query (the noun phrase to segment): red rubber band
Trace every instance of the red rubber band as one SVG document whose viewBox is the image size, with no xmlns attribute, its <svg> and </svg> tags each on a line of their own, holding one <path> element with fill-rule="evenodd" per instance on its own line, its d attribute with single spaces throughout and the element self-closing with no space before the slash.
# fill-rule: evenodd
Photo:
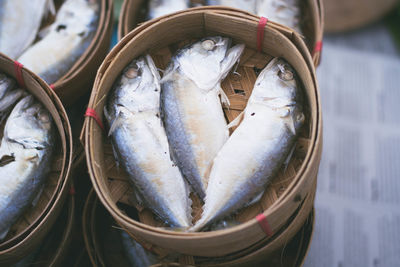
<svg viewBox="0 0 400 267">
<path fill-rule="evenodd" d="M 69 194 L 71 195 L 75 195 L 76 192 L 74 186 L 71 186 L 70 189 Z"/>
<path fill-rule="evenodd" d="M 267 236 L 271 236 L 272 235 L 272 231 L 270 227 L 266 217 L 265 215 L 261 213 L 262 214 L 257 215 L 256 218 L 260 226 L 264 232 Z"/>
<path fill-rule="evenodd" d="M 322 51 L 323 43 L 322 41 L 319 41 L 317 42 L 316 43 L 313 51 L 313 55 L 315 55 L 317 53 Z"/>
<path fill-rule="evenodd" d="M 264 17 L 261 17 L 259 21 L 259 23 L 257 29 L 257 48 L 258 52 L 261 52 L 262 50 L 262 44 L 264 37 L 264 29 L 268 21 L 268 19 Z"/>
<path fill-rule="evenodd" d="M 50 84 L 49 86 L 53 91 L 55 88 L 54 84 Z"/>
<path fill-rule="evenodd" d="M 14 69 L 16 77 L 17 82 L 20 87 L 25 88 L 25 85 L 24 80 L 22 75 L 22 71 L 23 65 L 17 61 L 14 61 Z"/>
<path fill-rule="evenodd" d="M 104 126 L 102 122 L 94 109 L 88 108 L 87 109 L 85 113 L 86 118 L 87 117 L 91 117 L 94 118 L 97 123 L 104 132 Z"/>
</svg>

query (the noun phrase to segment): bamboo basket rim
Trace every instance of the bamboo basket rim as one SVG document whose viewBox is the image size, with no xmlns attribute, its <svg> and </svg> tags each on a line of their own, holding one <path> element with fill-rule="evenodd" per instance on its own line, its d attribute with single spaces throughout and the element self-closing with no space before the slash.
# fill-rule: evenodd
<svg viewBox="0 0 400 267">
<path fill-rule="evenodd" d="M 100 206 L 104 207 L 98 197 L 94 189 L 92 188 L 89 193 L 84 205 L 84 209 L 82 217 L 83 236 L 90 261 L 95 266 L 107 266 L 104 262 L 103 258 L 98 259 L 99 256 L 93 243 L 95 242 L 94 238 L 95 232 L 89 228 L 93 226 L 92 222 L 95 222 L 98 215 L 98 210 Z M 307 254 L 308 254 L 314 233 L 315 217 L 315 210 L 313 206 L 303 224 L 293 237 L 301 233 L 300 249 L 296 252 L 296 266 L 303 266 Z M 300 211 L 290 223 L 289 226 L 282 231 L 279 236 L 277 236 L 272 240 L 251 252 L 236 259 L 231 260 L 227 262 L 219 263 L 206 264 L 203 266 L 220 266 L 232 263 L 241 264 L 236 262 L 238 260 L 244 260 L 250 258 L 260 250 L 272 243 L 281 235 L 287 234 L 288 230 L 296 220 L 296 218 L 301 216 Z M 311 227 L 311 231 L 307 238 L 308 240 L 307 244 L 304 243 L 304 239 L 306 227 Z M 171 263 L 177 266 L 190 266 L 177 263 Z M 160 263 L 159 264 L 151 265 L 152 267 L 159 266 L 165 266 Z M 121 230 L 127 232 L 127 230 L 122 228 Z M 99 260 L 102 264 L 98 265 Z M 303 254 L 302 259 L 300 254 Z M 311 198 L 314 199 L 315 195 Z M 169 264 L 168 266 L 173 266 Z M 301 257 L 301 261 L 299 261 Z"/>
<path fill-rule="evenodd" d="M 220 5 L 216 5 L 212 6 L 205 6 L 193 7 L 183 10 L 179 11 L 156 18 L 152 19 L 152 21 L 158 21 L 163 18 L 165 18 L 179 14 L 198 10 L 221 11 L 227 11 L 234 12 L 239 15 L 247 16 L 248 18 L 252 18 L 258 21 L 260 20 L 260 17 L 247 11 L 231 7 Z M 317 9 L 317 17 L 315 23 L 314 35 L 313 38 L 315 38 L 314 49 L 318 42 L 322 42 L 323 38 L 325 21 L 323 0 L 309 0 L 312 1 Z M 118 24 L 117 33 L 118 40 L 120 40 L 126 35 L 130 32 L 127 25 L 129 25 L 127 15 L 129 14 L 124 10 L 127 10 L 129 5 L 134 1 L 130 0 L 124 0 L 120 12 L 120 20 Z M 320 63 L 321 51 L 314 51 L 312 56 L 315 66 L 318 66 Z M 275 26 L 279 27 L 280 26 L 284 29 L 294 33 L 294 30 L 284 25 L 274 22 Z M 139 26 L 146 22 L 141 22 L 136 25 Z"/>
<path fill-rule="evenodd" d="M 68 247 L 72 240 L 72 230 L 74 229 L 75 213 L 75 198 L 74 194 L 69 194 L 68 198 L 63 208 L 67 210 L 66 214 L 66 218 L 65 227 L 62 232 L 62 238 L 59 243 L 54 253 L 46 262 L 46 266 L 50 267 L 51 266 L 57 266 L 61 260 L 65 257 L 65 248 Z M 61 215 L 57 220 L 61 219 Z M 51 231 L 55 230 L 53 227 Z"/>
<path fill-rule="evenodd" d="M 57 134 L 60 138 L 61 145 L 63 150 L 63 160 L 62 165 L 58 179 L 56 188 L 53 192 L 49 201 L 39 215 L 26 229 L 9 239 L 0 244 L 0 255 L 4 255 L 16 249 L 22 244 L 29 242 L 30 238 L 36 235 L 36 230 L 43 226 L 47 221 L 49 217 L 53 215 L 54 210 L 62 199 L 62 192 L 64 192 L 69 182 L 73 154 L 72 139 L 72 132 L 66 112 L 60 100 L 53 90 L 50 89 L 49 85 L 38 76 L 24 67 L 21 69 L 23 80 L 29 79 L 37 85 L 45 96 L 55 113 L 54 114 L 49 110 L 54 121 L 55 119 L 55 114 L 58 117 L 63 128 L 61 129 L 56 126 L 58 129 Z M 5 61 L 8 65 L 14 64 L 14 60 L 5 55 L 0 53 L 0 57 L 1 61 Z M 10 73 L 2 69 L 2 72 L 15 79 L 14 73 Z M 39 100 L 45 107 L 43 98 Z M 29 90 L 25 88 L 24 90 Z"/>
<path fill-rule="evenodd" d="M 92 179 L 93 185 L 96 192 L 103 204 L 107 202 L 106 208 L 114 217 L 117 216 L 118 220 L 124 221 L 137 227 L 142 231 L 157 232 L 159 236 L 169 237 L 172 233 L 175 237 L 179 236 L 182 239 L 203 239 L 208 237 L 225 236 L 251 226 L 254 227 L 258 224 L 256 219 L 253 219 L 234 227 L 227 229 L 208 232 L 184 233 L 181 234 L 150 226 L 134 220 L 124 214 L 119 210 L 113 208 L 114 204 L 107 200 L 107 196 L 100 187 L 96 179 Z M 312 151 L 316 151 L 316 144 L 322 137 L 317 133 L 321 131 L 321 114 L 318 87 L 314 79 L 315 88 L 313 92 L 316 103 L 315 116 L 310 135 L 311 143 L 301 168 L 296 175 L 295 182 L 292 182 L 289 187 L 276 203 L 262 213 L 267 217 L 283 206 L 281 200 L 293 195 L 294 189 L 298 187 L 299 178 L 304 172 L 312 161 L 319 155 Z M 180 12 L 162 17 L 154 21 L 150 21 L 143 24 L 131 32 L 121 40 L 119 44 L 115 46 L 103 62 L 98 72 L 94 87 L 96 88 L 101 87 L 103 77 L 107 76 L 107 69 L 111 63 L 119 54 L 123 53 L 126 44 L 135 41 L 135 34 L 145 29 L 157 27 L 161 23 L 165 21 L 172 20 L 177 16 L 182 15 L 190 16 L 192 14 L 200 13 L 204 16 L 213 11 L 200 10 L 199 8 L 190 10 L 190 12 Z M 93 145 L 90 132 L 97 128 L 94 121 L 86 118 L 84 128 L 86 158 L 89 172 L 92 178 L 94 175 L 93 157 L 92 153 L 96 153 L 92 149 Z M 297 52 L 297 48 L 292 44 L 290 40 L 276 29 L 282 27 L 272 22 L 269 27 L 265 28 L 265 31 L 272 31 L 277 35 L 287 40 L 293 47 Z M 89 104 L 92 108 L 97 106 L 97 96 L 92 94 Z M 224 16 L 228 19 L 239 20 L 247 22 L 249 21 L 241 18 L 233 18 L 229 16 L 218 14 L 220 16 Z M 316 75 L 312 67 L 310 70 L 310 76 Z M 292 35 L 297 36 L 296 33 L 291 32 Z M 308 60 L 312 62 L 310 54 Z"/>
</svg>

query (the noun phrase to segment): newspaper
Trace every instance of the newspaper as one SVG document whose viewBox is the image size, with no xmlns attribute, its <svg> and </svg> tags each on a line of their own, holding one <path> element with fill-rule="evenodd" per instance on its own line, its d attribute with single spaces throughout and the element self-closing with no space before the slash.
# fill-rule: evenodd
<svg viewBox="0 0 400 267">
<path fill-rule="evenodd" d="M 320 86 L 323 110 L 324 136 L 323 153 L 318 180 L 317 194 L 315 203 L 316 219 L 311 247 L 305 262 L 305 267 L 358 267 L 400 267 L 400 58 L 395 54 L 371 52 L 371 49 L 350 49 L 339 43 L 328 39 L 324 44 L 322 63 L 317 72 Z M 373 50 L 379 52 L 381 48 Z"/>
</svg>

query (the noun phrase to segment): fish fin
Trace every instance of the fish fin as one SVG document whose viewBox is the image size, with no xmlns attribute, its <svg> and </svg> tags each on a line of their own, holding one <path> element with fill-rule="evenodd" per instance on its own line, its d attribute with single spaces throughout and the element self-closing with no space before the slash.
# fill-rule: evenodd
<svg viewBox="0 0 400 267">
<path fill-rule="evenodd" d="M 156 79 L 157 88 L 159 89 L 160 85 L 159 80 L 160 82 L 161 78 L 158 71 L 157 67 L 156 67 L 154 62 L 152 58 L 148 53 L 145 57 L 145 59 L 150 70 L 152 74 Z"/>
<path fill-rule="evenodd" d="M 230 128 L 238 126 L 240 124 L 244 117 L 244 111 L 242 111 L 238 116 L 227 125 L 227 128 L 230 129 Z"/>
<path fill-rule="evenodd" d="M 39 39 L 43 39 L 50 31 L 51 27 L 51 25 L 49 25 L 41 29 L 38 33 L 38 35 Z"/>
<path fill-rule="evenodd" d="M 218 87 L 218 94 L 220 95 L 221 101 L 223 105 L 229 108 L 230 104 L 229 98 L 227 97 L 226 93 L 225 93 L 220 85 L 218 85 L 219 89 Z"/>
<path fill-rule="evenodd" d="M 50 13 L 51 15 L 55 15 L 56 14 L 56 10 L 55 5 L 53 0 L 47 0 L 46 5 L 45 17 L 46 16 Z"/>
<path fill-rule="evenodd" d="M 4 230 L 4 231 L 0 233 L 0 240 L 3 240 L 7 235 L 10 229 L 10 227 L 8 227 L 8 228 Z"/>
<path fill-rule="evenodd" d="M 288 126 L 293 135 L 296 135 L 296 130 L 293 118 L 292 117 L 291 115 L 288 120 Z"/>
<path fill-rule="evenodd" d="M 259 193 L 260 194 L 250 200 L 251 201 L 247 203 L 246 206 L 250 206 L 260 201 L 265 191 L 264 189 L 263 191 Z"/>
<path fill-rule="evenodd" d="M 104 114 L 109 122 L 110 120 L 111 122 L 110 127 L 108 134 L 108 136 L 111 136 L 114 131 L 120 126 L 122 125 L 123 121 L 120 115 L 121 111 L 118 111 L 118 113 L 115 119 L 111 121 L 110 119 L 111 118 L 106 109 L 104 107 Z"/>
<path fill-rule="evenodd" d="M 294 144 L 289 153 L 285 161 L 284 162 L 284 173 L 286 172 L 287 168 L 292 157 L 294 153 L 296 146 L 296 144 Z"/>
<path fill-rule="evenodd" d="M 44 185 L 42 185 L 40 189 L 39 189 L 37 194 L 32 201 L 32 206 L 36 206 L 36 205 L 38 202 L 43 191 L 44 187 Z"/>
<path fill-rule="evenodd" d="M 244 44 L 238 44 L 228 49 L 225 59 L 221 62 L 221 67 L 223 74 L 221 77 L 221 80 L 225 78 L 228 75 L 229 71 L 235 63 L 239 61 L 241 55 L 244 50 L 245 46 Z"/>
</svg>

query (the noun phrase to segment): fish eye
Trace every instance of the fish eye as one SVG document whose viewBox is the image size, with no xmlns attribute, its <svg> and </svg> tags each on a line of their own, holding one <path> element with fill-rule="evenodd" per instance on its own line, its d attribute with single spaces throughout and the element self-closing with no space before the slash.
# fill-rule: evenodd
<svg viewBox="0 0 400 267">
<path fill-rule="evenodd" d="M 290 70 L 286 68 L 280 68 L 279 72 L 278 70 L 278 75 L 281 80 L 286 81 L 290 81 L 294 79 L 294 73 Z"/>
<path fill-rule="evenodd" d="M 213 50 L 216 45 L 214 41 L 212 40 L 206 40 L 202 42 L 202 47 L 206 50 L 210 51 Z"/>
<path fill-rule="evenodd" d="M 139 74 L 139 66 L 137 64 L 133 64 L 135 65 L 129 67 L 124 74 L 125 77 L 129 79 L 131 79 L 136 78 Z"/>
</svg>

